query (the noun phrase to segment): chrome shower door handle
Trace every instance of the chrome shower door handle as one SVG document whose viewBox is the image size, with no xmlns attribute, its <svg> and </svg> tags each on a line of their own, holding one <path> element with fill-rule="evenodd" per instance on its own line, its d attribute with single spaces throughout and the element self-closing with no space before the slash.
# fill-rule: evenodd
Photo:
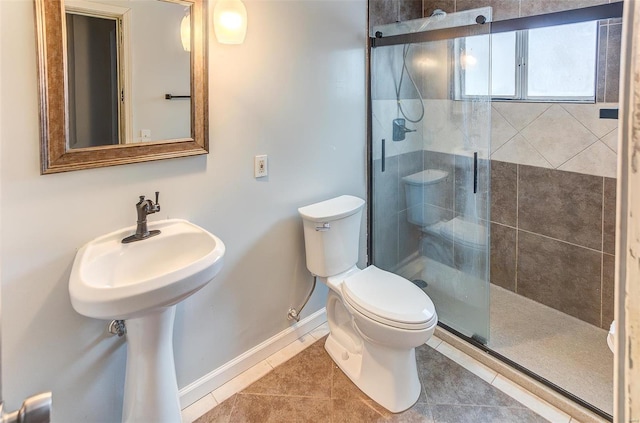
<svg viewBox="0 0 640 423">
<path fill-rule="evenodd" d="M 478 152 L 474 152 L 473 159 L 473 193 L 476 194 L 478 189 Z"/>
</svg>

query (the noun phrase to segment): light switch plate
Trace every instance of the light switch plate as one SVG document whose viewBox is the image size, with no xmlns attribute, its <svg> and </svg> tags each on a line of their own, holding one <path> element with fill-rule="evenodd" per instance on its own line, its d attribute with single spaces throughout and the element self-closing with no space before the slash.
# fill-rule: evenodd
<svg viewBox="0 0 640 423">
<path fill-rule="evenodd" d="M 258 155 L 254 157 L 254 177 L 259 178 L 264 177 L 268 175 L 268 160 L 267 155 Z"/>
</svg>

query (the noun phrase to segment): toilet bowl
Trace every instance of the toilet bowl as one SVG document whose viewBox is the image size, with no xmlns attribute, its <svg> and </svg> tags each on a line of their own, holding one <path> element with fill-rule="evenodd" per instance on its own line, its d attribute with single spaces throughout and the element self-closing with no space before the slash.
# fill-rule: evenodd
<svg viewBox="0 0 640 423">
<path fill-rule="evenodd" d="M 361 270 L 357 266 L 360 224 L 364 200 L 351 196 L 343 196 L 300 208 L 299 212 L 303 219 L 308 270 L 329 287 L 326 310 L 330 333 L 324 347 L 338 367 L 368 396 L 391 412 L 401 412 L 412 406 L 418 400 L 421 390 L 414 348 L 424 343 L 433 335 L 437 321 L 437 316 L 433 303 L 423 291 L 406 279 L 373 266 Z"/>
</svg>

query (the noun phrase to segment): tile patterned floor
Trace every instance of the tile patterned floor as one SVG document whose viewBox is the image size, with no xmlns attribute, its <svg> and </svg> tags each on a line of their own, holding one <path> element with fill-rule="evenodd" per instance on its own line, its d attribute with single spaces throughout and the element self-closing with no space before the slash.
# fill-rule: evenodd
<svg viewBox="0 0 640 423">
<path fill-rule="evenodd" d="M 198 419 L 196 423 L 310 422 L 314 423 L 365 422 L 402 422 L 457 423 L 470 422 L 523 423 L 548 421 L 427 345 L 416 349 L 420 376 L 424 388 L 418 401 L 411 409 L 399 414 L 391 414 L 364 395 L 336 366 L 325 351 L 323 338 L 272 371 L 242 391 L 226 400 Z"/>
</svg>

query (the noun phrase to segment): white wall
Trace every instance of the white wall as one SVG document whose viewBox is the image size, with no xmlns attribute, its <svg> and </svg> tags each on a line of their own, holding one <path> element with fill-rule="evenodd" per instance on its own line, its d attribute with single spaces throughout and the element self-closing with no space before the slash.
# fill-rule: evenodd
<svg viewBox="0 0 640 423">
<path fill-rule="evenodd" d="M 131 64 L 133 115 L 133 138 L 131 142 L 141 141 L 141 130 L 146 129 L 151 131 L 150 141 L 191 137 L 190 118 L 190 103 L 189 99 L 165 100 L 164 94 L 183 95 L 190 95 L 190 53 L 184 51 L 180 36 L 180 24 L 184 14 L 185 7 L 176 3 L 143 1 L 141 2 L 120 1 L 111 3 L 131 8 Z"/>
<path fill-rule="evenodd" d="M 221 46 L 211 39 L 210 70 L 210 155 L 43 176 L 39 175 L 38 102 L 33 3 L 28 0 L 0 0 L 1 97 L 0 161 L 1 220 L 2 358 L 3 396 L 7 409 L 17 409 L 24 397 L 40 391 L 53 390 L 54 422 L 112 422 L 120 420 L 126 348 L 121 339 L 104 336 L 106 322 L 82 317 L 71 306 L 66 285 L 76 249 L 93 237 L 134 223 L 136 196 L 161 191 L 162 212 L 149 218 L 185 217 L 222 237 L 228 247 L 225 268 L 215 281 L 177 307 L 174 346 L 179 387 L 183 387 L 287 327 L 286 309 L 302 299 L 312 280 L 305 266 L 302 227 L 295 208 L 342 193 L 365 196 L 365 73 L 366 1 L 246 1 L 249 17 L 249 31 L 244 46 Z M 269 154 L 269 178 L 258 182 L 251 174 L 254 154 Z M 322 308 L 327 290 L 320 286 L 302 317 Z"/>
</svg>

